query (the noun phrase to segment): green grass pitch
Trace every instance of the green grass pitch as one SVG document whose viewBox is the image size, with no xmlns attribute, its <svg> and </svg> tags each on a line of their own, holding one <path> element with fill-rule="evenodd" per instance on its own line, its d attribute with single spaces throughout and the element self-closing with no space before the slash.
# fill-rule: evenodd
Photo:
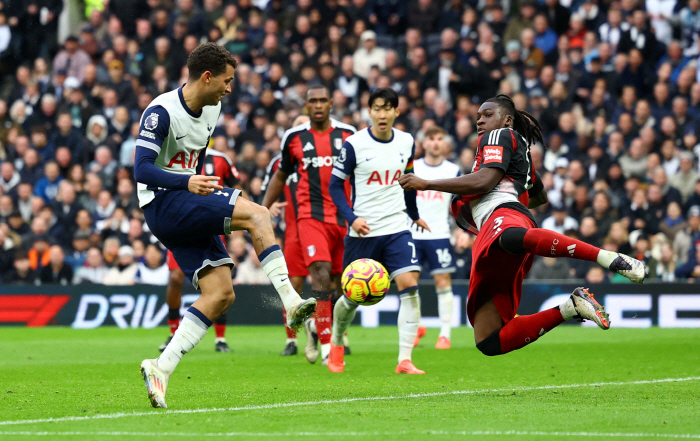
<svg viewBox="0 0 700 441">
<path fill-rule="evenodd" d="M 428 374 L 413 376 L 395 374 L 398 335 L 395 326 L 370 329 L 352 327 L 349 332 L 353 354 L 347 357 L 345 374 L 333 374 L 319 364 L 309 365 L 302 354 L 292 357 L 279 357 L 285 335 L 281 327 L 233 327 L 226 332 L 233 354 L 214 353 L 213 331 L 183 360 L 169 383 L 167 410 L 150 408 L 138 369 L 141 359 L 158 355 L 156 348 L 166 338 L 166 328 L 152 330 L 104 328 L 84 332 L 67 328 L 0 328 L 0 440 L 130 440 L 222 438 L 265 440 L 297 439 L 356 440 L 473 440 L 546 440 L 636 438 L 700 439 L 700 329 L 612 329 L 608 331 L 573 326 L 556 329 L 528 347 L 505 356 L 485 357 L 475 349 L 471 329 L 461 328 L 454 330 L 452 350 L 434 350 L 438 330 L 431 329 L 414 353 L 414 363 Z"/>
</svg>

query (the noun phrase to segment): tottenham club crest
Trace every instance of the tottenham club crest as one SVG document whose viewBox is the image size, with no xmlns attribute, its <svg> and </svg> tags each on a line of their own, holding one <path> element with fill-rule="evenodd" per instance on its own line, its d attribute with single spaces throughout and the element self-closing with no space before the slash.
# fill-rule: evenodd
<svg viewBox="0 0 700 441">
<path fill-rule="evenodd" d="M 152 113 L 144 119 L 144 128 L 148 130 L 153 130 L 157 127 L 158 123 L 159 116 L 155 113 Z"/>
</svg>

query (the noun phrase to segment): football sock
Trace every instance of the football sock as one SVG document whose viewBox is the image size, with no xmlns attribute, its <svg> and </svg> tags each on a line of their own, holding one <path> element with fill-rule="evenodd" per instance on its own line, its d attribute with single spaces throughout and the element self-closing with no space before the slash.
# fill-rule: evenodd
<svg viewBox="0 0 700 441">
<path fill-rule="evenodd" d="M 453 299 L 454 297 L 451 285 L 450 287 L 439 290 L 437 290 L 438 302 L 438 313 L 441 323 L 440 337 L 445 337 L 449 339 L 451 336 L 451 324 L 453 308 Z"/>
<path fill-rule="evenodd" d="M 170 329 L 170 336 L 174 335 L 179 326 L 180 322 L 180 314 L 179 309 L 169 309 L 167 322 Z"/>
<path fill-rule="evenodd" d="M 285 325 L 285 329 L 287 337 L 287 343 L 291 342 L 289 341 L 294 341 L 296 344 L 296 331 L 291 329 L 287 326 L 287 313 L 286 308 L 283 307 L 283 321 Z"/>
<path fill-rule="evenodd" d="M 182 320 L 181 325 L 177 330 L 171 341 L 157 360 L 157 365 L 160 370 L 169 375 L 173 372 L 184 354 L 192 350 L 206 334 L 208 329 L 213 324 L 207 317 L 194 307 L 189 307 Z"/>
<path fill-rule="evenodd" d="M 564 320 L 568 320 L 573 318 L 577 313 L 573 300 L 570 296 L 565 302 L 559 305 L 559 309 Z"/>
<path fill-rule="evenodd" d="M 420 304 L 420 298 L 418 292 L 418 286 L 414 286 L 400 291 L 400 305 L 398 314 L 399 348 L 399 363 L 406 359 L 411 360 L 412 352 L 417 334 L 421 317 Z"/>
<path fill-rule="evenodd" d="M 336 303 L 333 312 L 332 342 L 334 346 L 343 346 L 343 336 L 345 332 L 350 325 L 355 316 L 358 305 L 349 300 L 346 296 L 342 296 Z"/>
<path fill-rule="evenodd" d="M 516 317 L 507 323 L 499 332 L 499 336 L 502 354 L 521 348 L 533 342 L 550 330 L 564 322 L 565 320 L 559 307 L 555 307 L 530 315 Z"/>
<path fill-rule="evenodd" d="M 275 244 L 264 250 L 258 257 L 264 270 L 280 296 L 284 306 L 287 310 L 291 310 L 300 300 L 300 296 L 294 289 L 289 279 L 288 268 L 282 252 L 279 246 Z"/>
<path fill-rule="evenodd" d="M 526 230 L 523 240 L 523 246 L 526 251 L 540 256 L 551 257 L 565 257 L 596 262 L 600 251 L 600 248 L 546 229 L 538 228 Z"/>
<path fill-rule="evenodd" d="M 226 320 L 226 313 L 224 312 L 220 317 L 216 319 L 214 323 L 215 335 L 216 341 L 221 341 L 225 340 Z"/>
<path fill-rule="evenodd" d="M 321 355 L 322 359 L 328 356 L 330 352 L 331 334 L 331 302 L 328 300 L 329 296 L 329 291 L 313 291 L 313 295 L 317 300 L 317 304 L 316 311 L 314 315 L 316 330 L 321 346 Z M 330 291 L 331 294 L 334 291 Z"/>
</svg>

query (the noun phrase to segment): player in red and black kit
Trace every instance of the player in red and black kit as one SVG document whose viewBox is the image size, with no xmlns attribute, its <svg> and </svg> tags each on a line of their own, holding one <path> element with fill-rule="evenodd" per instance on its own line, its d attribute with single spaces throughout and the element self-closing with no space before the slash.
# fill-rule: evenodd
<svg viewBox="0 0 700 441">
<path fill-rule="evenodd" d="M 297 232 L 296 215 L 296 193 L 298 178 L 296 172 L 289 175 L 285 184 L 283 192 L 285 201 L 281 203 L 274 203 L 270 208 L 271 216 L 275 217 L 279 215 L 278 209 L 284 207 L 285 212 L 285 224 L 284 255 L 287 262 L 291 284 L 297 292 L 302 292 L 304 280 L 309 273 L 305 265 Z M 283 309 L 283 315 L 287 337 L 284 350 L 280 354 L 284 356 L 297 355 L 297 346 L 296 331 L 289 328 L 286 323 L 287 312 Z M 264 193 L 274 173 L 278 170 L 281 159 L 281 153 L 272 159 L 266 170 L 266 176 L 261 189 Z M 304 115 L 300 115 L 293 121 L 292 128 L 308 122 L 309 118 Z"/>
<path fill-rule="evenodd" d="M 180 323 L 180 312 L 182 293 L 182 287 L 185 276 L 173 256 L 172 252 L 168 250 L 167 255 L 168 266 L 171 271 L 168 285 L 166 289 L 166 302 L 169 306 L 168 323 L 170 330 L 170 335 L 158 349 L 163 352 L 172 338 Z M 202 174 L 208 176 L 220 176 L 223 186 L 233 188 L 240 188 L 238 171 L 229 157 L 211 147 L 207 152 L 204 165 L 202 169 Z M 219 352 L 232 352 L 225 339 L 226 319 L 225 311 L 214 323 L 216 337 L 215 350 Z M 227 240 L 223 235 L 222 239 L 225 245 Z"/>
<path fill-rule="evenodd" d="M 576 288 L 568 300 L 557 307 L 531 315 L 515 317 L 520 300 L 523 279 L 530 269 L 535 255 L 550 257 L 565 257 L 593 261 L 638 283 L 642 283 L 645 276 L 645 268 L 642 262 L 625 255 L 604 250 L 552 231 L 538 228 L 528 209 L 547 203 L 547 194 L 534 171 L 529 148 L 536 141 L 544 144 L 539 122 L 528 113 L 516 110 L 512 99 L 505 95 L 499 95 L 483 103 L 477 114 L 478 147 L 472 174 L 450 179 L 426 181 L 411 174 L 403 175 L 399 180 L 404 189 L 447 191 L 462 196 L 454 202 L 452 209 L 459 225 L 477 235 L 472 252 L 473 256 L 467 308 L 468 317 L 474 328 L 476 347 L 487 356 L 501 355 L 525 346 L 568 319 L 591 320 L 603 329 L 608 329 L 610 325 L 606 311 L 585 288 Z"/>
<path fill-rule="evenodd" d="M 332 102 L 329 90 L 323 86 L 312 86 L 306 91 L 305 106 L 311 122 L 287 130 L 282 141 L 282 156 L 279 168 L 272 177 L 264 198 L 263 205 L 269 208 L 278 198 L 289 175 L 296 171 L 299 177 L 296 194 L 298 235 L 304 260 L 312 279 L 313 296 L 318 300 L 315 317 L 316 334 L 321 344 L 321 354 L 324 366 L 330 350 L 332 298 L 338 298 L 335 294 L 343 268 L 342 264 L 346 223 L 333 202 L 329 192 L 329 185 L 334 163 L 346 138 L 355 133 L 355 128 L 329 118 Z M 305 354 L 308 361 L 314 363 L 319 355 L 313 332 L 314 323 L 308 320 L 305 326 L 308 338 Z"/>
</svg>

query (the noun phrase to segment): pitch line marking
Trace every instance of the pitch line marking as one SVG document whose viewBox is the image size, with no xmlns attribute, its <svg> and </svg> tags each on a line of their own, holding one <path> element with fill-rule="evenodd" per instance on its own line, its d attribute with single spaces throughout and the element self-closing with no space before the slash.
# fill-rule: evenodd
<svg viewBox="0 0 700 441">
<path fill-rule="evenodd" d="M 0 436 L 112 436 L 184 437 L 311 437 L 324 437 L 355 436 L 359 437 L 374 436 L 419 435 L 441 436 L 542 436 L 595 437 L 660 438 L 683 439 L 700 439 L 700 434 L 635 433 L 583 432 L 572 432 L 514 431 L 442 431 L 431 430 L 427 431 L 373 432 L 271 432 L 267 433 L 259 432 L 225 432 L 203 433 L 153 432 L 121 432 L 117 431 L 87 432 L 78 431 L 56 432 L 30 432 L 26 431 L 8 432 L 0 432 Z"/>
<path fill-rule="evenodd" d="M 65 417 L 8 421 L 0 421 L 0 426 L 27 424 L 48 423 L 109 419 L 144 416 L 225 412 L 230 412 L 252 410 L 259 410 L 330 404 L 338 404 L 367 401 L 383 401 L 458 395 L 467 395 L 509 392 L 522 392 L 542 390 L 563 389 L 587 387 L 599 387 L 620 386 L 699 381 L 700 376 L 693 377 L 672 378 L 649 380 L 642 380 L 627 382 L 603 382 L 556 385 L 530 386 L 510 388 L 471 390 L 424 393 L 395 396 L 385 396 L 346 398 L 334 400 L 323 400 L 300 402 L 279 403 L 222 408 L 209 408 L 172 410 L 141 412 L 124 412 L 86 416 L 69 416 Z"/>
</svg>

